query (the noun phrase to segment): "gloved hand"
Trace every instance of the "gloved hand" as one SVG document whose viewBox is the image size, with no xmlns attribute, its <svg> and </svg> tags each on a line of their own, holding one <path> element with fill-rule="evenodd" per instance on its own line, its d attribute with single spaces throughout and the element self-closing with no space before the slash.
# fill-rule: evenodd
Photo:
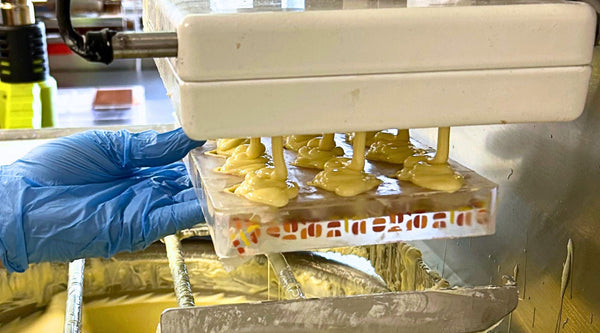
<svg viewBox="0 0 600 333">
<path fill-rule="evenodd" d="M 66 261 L 86 257 L 109 257 L 119 252 L 140 250 L 160 238 L 203 221 L 202 214 L 183 163 L 177 162 L 192 149 L 203 144 L 190 139 L 179 129 L 161 135 L 151 131 L 134 134 L 124 131 L 89 131 L 58 139 L 38 147 L 11 165 L 0 167 L 0 260 L 9 271 L 24 271 L 30 263 L 49 261 Z"/>
</svg>

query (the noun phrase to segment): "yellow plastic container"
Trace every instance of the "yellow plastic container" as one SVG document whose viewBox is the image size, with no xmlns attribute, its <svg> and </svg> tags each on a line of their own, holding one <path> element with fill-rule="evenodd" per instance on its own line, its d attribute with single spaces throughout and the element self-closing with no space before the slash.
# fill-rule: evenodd
<svg viewBox="0 0 600 333">
<path fill-rule="evenodd" d="M 46 80 L 37 82 L 27 83 L 12 83 L 0 82 L 0 129 L 37 128 L 54 126 L 54 120 L 53 103 L 56 93 L 57 88 L 56 81 L 50 75 Z"/>
</svg>

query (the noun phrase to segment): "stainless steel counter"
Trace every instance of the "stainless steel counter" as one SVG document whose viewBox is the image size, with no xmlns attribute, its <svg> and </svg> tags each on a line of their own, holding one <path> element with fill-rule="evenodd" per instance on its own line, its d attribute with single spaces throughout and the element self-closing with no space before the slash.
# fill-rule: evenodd
<svg viewBox="0 0 600 333">
<path fill-rule="evenodd" d="M 422 248 L 424 244 L 432 251 L 425 260 L 452 282 L 460 280 L 472 285 L 498 284 L 504 275 L 512 275 L 516 272 L 521 298 L 517 309 L 510 320 L 497 330 L 504 332 L 600 332 L 600 262 L 600 51 L 597 47 L 594 56 L 594 68 L 586 110 L 580 118 L 573 122 L 508 125 L 453 128 L 451 136 L 451 158 L 475 170 L 500 185 L 499 210 L 496 235 L 470 239 L 431 241 L 416 245 Z M 569 238 L 573 240 L 574 250 L 569 282 L 566 286 L 561 316 L 561 281 Z M 435 130 L 418 130 L 412 134 L 435 145 Z"/>
<path fill-rule="evenodd" d="M 106 87 L 135 86 L 143 87 L 144 96 L 143 107 L 143 117 L 137 117 L 135 121 L 94 121 L 91 111 L 91 100 L 90 104 L 90 114 L 87 119 L 83 118 L 71 123 L 76 125 L 61 128 L 25 129 L 0 130 L 0 165 L 10 163 L 38 145 L 42 144 L 48 139 L 64 136 L 94 128 L 95 129 L 115 130 L 126 129 L 133 132 L 137 132 L 152 129 L 160 132 L 164 132 L 173 129 L 175 125 L 174 111 L 158 73 L 151 64 L 145 70 L 137 71 L 76 72 L 57 72 L 52 74 L 58 81 L 59 89 Z M 65 116 L 61 110 L 57 110 L 58 116 Z"/>
<path fill-rule="evenodd" d="M 169 124 L 174 122 L 174 110 L 168 97 L 161 79 L 153 64 L 142 66 L 143 70 L 137 71 L 130 70 L 120 71 L 63 72 L 52 72 L 51 75 L 57 80 L 59 89 L 64 88 L 78 88 L 117 87 L 142 86 L 144 91 L 145 99 L 144 103 L 145 115 L 141 122 L 134 123 L 130 125 Z"/>
</svg>

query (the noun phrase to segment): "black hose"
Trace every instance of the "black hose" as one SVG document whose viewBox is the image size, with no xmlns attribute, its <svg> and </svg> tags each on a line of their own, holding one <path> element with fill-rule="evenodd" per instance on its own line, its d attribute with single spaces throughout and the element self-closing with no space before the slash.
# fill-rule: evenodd
<svg viewBox="0 0 600 333">
<path fill-rule="evenodd" d="M 112 37 L 117 32 L 109 29 L 105 29 L 98 31 L 88 31 L 84 37 L 76 31 L 72 26 L 70 8 L 70 0 L 56 0 L 56 16 L 60 34 L 66 45 L 75 53 L 89 61 L 109 64 L 113 59 Z"/>
</svg>

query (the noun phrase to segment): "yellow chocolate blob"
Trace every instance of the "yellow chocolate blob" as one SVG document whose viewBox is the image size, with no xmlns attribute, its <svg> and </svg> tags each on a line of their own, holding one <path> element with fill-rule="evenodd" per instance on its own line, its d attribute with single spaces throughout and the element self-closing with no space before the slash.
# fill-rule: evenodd
<svg viewBox="0 0 600 333">
<path fill-rule="evenodd" d="M 381 184 L 381 181 L 374 176 L 366 173 L 361 170 L 354 170 L 347 167 L 335 167 L 339 164 L 339 160 L 335 159 L 325 164 L 325 169 L 316 175 L 312 182 L 308 182 L 309 185 L 318 187 L 335 193 L 340 196 L 347 197 L 357 195 L 375 188 Z"/>
<path fill-rule="evenodd" d="M 365 135 L 365 146 L 368 147 L 374 142 L 375 142 L 375 135 L 379 132 L 375 131 L 367 131 Z M 355 136 L 354 132 L 350 133 L 346 133 L 346 134 L 345 138 L 347 143 L 352 143 Z"/>
<path fill-rule="evenodd" d="M 423 154 L 419 154 L 411 156 L 404 161 L 404 168 L 396 175 L 399 180 L 407 180 L 421 187 L 434 190 L 446 191 L 451 193 L 460 189 L 464 182 L 464 178 L 453 170 L 451 166 L 447 163 L 449 151 L 449 127 L 445 127 L 438 130 L 438 143 L 436 155 L 432 158 L 428 158 Z"/>
<path fill-rule="evenodd" d="M 365 157 L 369 160 L 375 161 L 379 161 L 396 164 L 403 164 L 406 159 L 417 152 L 419 151 L 413 146 L 409 143 L 399 143 L 393 142 L 377 141 L 371 145 Z"/>
<path fill-rule="evenodd" d="M 367 152 L 366 157 L 368 160 L 385 162 L 397 164 L 403 164 L 405 159 L 414 154 L 421 151 L 415 147 L 410 143 L 409 130 L 398 130 L 398 134 L 395 135 L 391 133 L 381 132 L 376 133 L 374 137 L 374 141 Z"/>
<path fill-rule="evenodd" d="M 413 155 L 406 158 L 403 163 L 403 168 L 394 175 L 400 180 L 405 180 L 410 181 L 411 177 L 410 172 L 417 163 L 422 161 L 426 161 L 430 158 L 428 156 L 422 153 L 417 153 Z"/>
<path fill-rule="evenodd" d="M 287 136 L 286 139 L 285 148 L 286 148 L 293 151 L 299 151 L 300 148 L 307 145 L 310 140 L 317 137 L 317 135 L 290 135 L 292 136 Z"/>
<path fill-rule="evenodd" d="M 244 144 L 237 147 L 232 154 L 221 167 L 217 168 L 216 172 L 231 174 L 240 176 L 244 176 L 267 166 L 269 162 L 268 156 L 264 154 L 265 150 L 264 144 L 260 143 L 260 138 L 252 138 L 249 145 Z"/>
<path fill-rule="evenodd" d="M 283 179 L 279 179 L 273 176 L 274 172 L 274 168 L 263 168 L 254 173 L 247 174 L 244 180 L 241 184 L 235 186 L 229 190 L 237 195 L 242 196 L 251 201 L 265 204 L 276 207 L 282 207 L 288 204 L 289 200 L 295 198 L 298 194 L 298 187 L 296 183 Z"/>
<path fill-rule="evenodd" d="M 321 150 L 317 147 L 310 148 L 306 146 L 299 149 L 297 159 L 293 163 L 294 165 L 302 167 L 320 169 L 324 169 L 325 163 L 333 158 L 340 156 L 344 154 L 342 147 L 337 147 L 329 151 L 325 151 Z"/>
<path fill-rule="evenodd" d="M 357 195 L 377 187 L 382 182 L 374 176 L 364 172 L 364 156 L 366 132 L 360 132 L 355 135 L 353 143 L 354 152 L 352 160 L 337 158 L 331 160 L 325 163 L 323 171 L 319 172 L 309 184 L 335 193 L 340 196 L 348 197 Z"/>
<path fill-rule="evenodd" d="M 323 169 L 326 162 L 338 156 L 342 156 L 344 152 L 342 148 L 335 145 L 334 134 L 326 134 L 321 138 L 314 138 L 309 141 L 306 146 L 302 147 L 298 150 L 298 155 L 293 164 L 297 166 L 310 168 Z"/>
<path fill-rule="evenodd" d="M 431 164 L 421 161 L 416 164 L 409 173 L 411 182 L 418 186 L 434 190 L 446 191 L 452 193 L 460 189 L 464 182 L 463 177 L 454 171 L 450 165 L 446 164 Z"/>
<path fill-rule="evenodd" d="M 226 156 L 228 157 L 232 155 L 234 151 L 238 146 L 249 143 L 249 140 L 246 138 L 228 138 L 222 139 L 217 140 L 217 147 L 215 151 L 217 155 Z"/>
<path fill-rule="evenodd" d="M 263 168 L 253 173 L 248 173 L 242 183 L 229 189 L 229 191 L 246 198 L 251 201 L 257 202 L 277 207 L 282 207 L 288 204 L 289 200 L 298 196 L 298 187 L 296 183 L 287 180 L 287 171 L 283 154 L 283 144 L 282 137 L 271 137 L 274 167 L 269 167 Z"/>
<path fill-rule="evenodd" d="M 408 135 L 401 135 L 405 132 L 403 131 L 409 132 L 406 130 L 402 131 L 400 131 L 399 135 L 396 135 L 392 133 L 387 132 L 383 132 L 381 131 L 374 134 L 371 140 L 371 144 L 377 142 L 405 142 L 409 140 L 409 139 Z"/>
</svg>

